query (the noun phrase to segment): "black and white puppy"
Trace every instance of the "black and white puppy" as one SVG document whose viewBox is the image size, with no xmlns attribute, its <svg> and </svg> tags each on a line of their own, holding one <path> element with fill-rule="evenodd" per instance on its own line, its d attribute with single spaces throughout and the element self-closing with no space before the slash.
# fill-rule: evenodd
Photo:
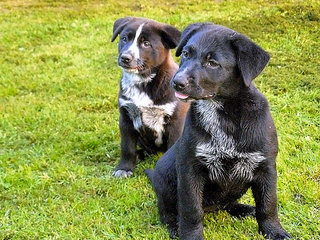
<svg viewBox="0 0 320 240">
<path fill-rule="evenodd" d="M 151 180 L 158 199 L 158 206 L 161 222 L 167 225 L 171 238 L 180 235 L 180 239 L 203 239 L 203 214 L 208 210 L 222 209 L 237 217 L 256 216 L 259 227 L 259 232 L 270 239 L 281 239 L 290 238 L 287 232 L 282 228 L 278 218 L 277 205 L 277 186 L 276 158 L 278 150 L 277 136 L 266 98 L 255 86 L 252 80 L 260 74 L 269 60 L 269 55 L 260 47 L 243 35 L 225 27 L 207 23 L 191 24 L 183 31 L 181 40 L 178 46 L 176 56 L 182 55 L 180 67 L 171 82 L 172 87 L 177 91 L 177 96 L 184 100 L 193 100 L 187 114 L 184 130 L 180 139 L 159 159 L 154 170 L 145 170 Z M 240 204 L 238 200 L 251 187 L 256 206 Z"/>
<path fill-rule="evenodd" d="M 120 119 L 119 122 L 121 137 L 121 159 L 113 174 L 116 177 L 127 177 L 132 175 L 138 155 L 143 155 L 142 151 L 150 154 L 166 150 L 173 145 L 180 135 L 183 129 L 185 116 L 189 105 L 178 101 L 173 90 L 169 85 L 170 80 L 178 68 L 171 55 L 170 50 L 176 47 L 181 36 L 181 32 L 172 26 L 159 23 L 153 20 L 141 18 L 126 17 L 117 20 L 114 24 L 112 42 L 120 34 L 118 65 L 122 68 L 123 72 L 120 83 L 119 102 Z"/>
</svg>

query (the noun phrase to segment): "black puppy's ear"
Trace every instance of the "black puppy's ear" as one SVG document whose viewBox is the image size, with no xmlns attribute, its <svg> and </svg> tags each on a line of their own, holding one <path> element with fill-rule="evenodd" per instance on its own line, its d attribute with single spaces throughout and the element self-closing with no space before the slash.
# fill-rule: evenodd
<svg viewBox="0 0 320 240">
<path fill-rule="evenodd" d="M 271 56 L 259 46 L 242 34 L 234 33 L 231 37 L 233 45 L 236 51 L 237 63 L 240 73 L 245 84 L 248 87 L 253 79 L 257 77 L 260 74 L 267 64 Z"/>
<path fill-rule="evenodd" d="M 181 32 L 179 30 L 172 26 L 168 25 L 164 25 L 161 29 L 161 30 L 160 34 L 164 44 L 166 48 L 170 49 L 174 49 L 178 44 L 181 36 Z"/>
<path fill-rule="evenodd" d="M 120 34 L 122 30 L 123 30 L 127 23 L 133 19 L 132 17 L 124 17 L 126 18 L 121 18 L 115 21 L 114 25 L 113 26 L 113 35 L 111 41 L 112 43 L 115 40 L 118 35 L 119 34 Z"/>
<path fill-rule="evenodd" d="M 177 57 L 181 55 L 183 47 L 184 47 L 192 36 L 199 30 L 205 26 L 212 25 L 211 23 L 194 23 L 196 24 L 191 24 L 186 27 L 182 33 L 181 39 L 178 46 L 176 51 L 176 55 Z"/>
</svg>

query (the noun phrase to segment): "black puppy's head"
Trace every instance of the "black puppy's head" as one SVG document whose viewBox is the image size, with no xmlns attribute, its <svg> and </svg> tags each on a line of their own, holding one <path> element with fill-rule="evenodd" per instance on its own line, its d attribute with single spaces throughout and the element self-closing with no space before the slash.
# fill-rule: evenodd
<svg viewBox="0 0 320 240">
<path fill-rule="evenodd" d="M 179 41 L 181 34 L 181 32 L 172 26 L 159 23 L 150 19 L 140 18 L 126 17 L 118 19 L 114 24 L 113 29 L 113 36 L 111 41 L 114 41 L 120 34 L 120 40 L 118 46 L 119 53 L 118 62 L 119 66 L 123 68 L 125 71 L 138 74 L 145 74 L 152 71 L 150 70 L 162 64 L 170 53 L 168 49 L 172 49 L 176 47 Z"/>
<path fill-rule="evenodd" d="M 260 47 L 243 35 L 225 27 L 208 23 L 198 23 L 189 25 L 183 32 L 181 39 L 176 52 L 176 56 L 181 56 L 181 61 L 179 69 L 171 81 L 171 85 L 176 91 L 176 95 L 180 100 L 199 99 L 208 99 L 217 97 L 226 98 L 234 97 L 239 91 L 239 89 L 249 87 L 253 79 L 259 75 L 266 65 L 269 60 L 269 54 Z"/>
</svg>

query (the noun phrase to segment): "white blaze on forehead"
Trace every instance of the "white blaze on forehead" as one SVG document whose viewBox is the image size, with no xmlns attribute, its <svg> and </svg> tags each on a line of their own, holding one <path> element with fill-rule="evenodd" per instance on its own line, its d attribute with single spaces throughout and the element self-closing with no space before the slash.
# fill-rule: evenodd
<svg viewBox="0 0 320 240">
<path fill-rule="evenodd" d="M 136 32 L 134 40 L 132 44 L 129 48 L 128 51 L 132 53 L 132 54 L 135 59 L 139 59 L 140 55 L 139 52 L 138 39 L 140 35 L 144 24 L 141 24 L 138 28 Z"/>
</svg>

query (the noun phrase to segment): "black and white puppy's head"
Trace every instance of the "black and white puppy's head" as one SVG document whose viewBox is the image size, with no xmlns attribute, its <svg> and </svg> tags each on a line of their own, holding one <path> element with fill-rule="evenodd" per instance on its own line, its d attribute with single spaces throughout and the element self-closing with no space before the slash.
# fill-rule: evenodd
<svg viewBox="0 0 320 240">
<path fill-rule="evenodd" d="M 118 61 L 119 66 L 125 71 L 132 73 L 143 75 L 150 75 L 153 69 L 155 69 L 165 61 L 170 53 L 169 50 L 175 48 L 179 41 L 181 34 L 179 30 L 169 25 L 162 24 L 158 22 L 149 19 L 141 18 L 126 17 L 116 20 L 113 27 L 113 36 L 111 41 L 114 41 L 120 34 L 120 41 L 118 45 L 119 54 Z"/>
<path fill-rule="evenodd" d="M 228 98 L 233 97 L 242 89 L 249 87 L 253 79 L 259 75 L 269 61 L 269 54 L 256 44 L 243 35 L 225 27 L 208 23 L 198 23 L 189 25 L 183 32 L 181 39 L 176 52 L 176 56 L 181 56 L 180 68 L 171 81 L 171 86 L 175 89 L 177 98 L 185 101 L 195 99 Z"/>
</svg>

